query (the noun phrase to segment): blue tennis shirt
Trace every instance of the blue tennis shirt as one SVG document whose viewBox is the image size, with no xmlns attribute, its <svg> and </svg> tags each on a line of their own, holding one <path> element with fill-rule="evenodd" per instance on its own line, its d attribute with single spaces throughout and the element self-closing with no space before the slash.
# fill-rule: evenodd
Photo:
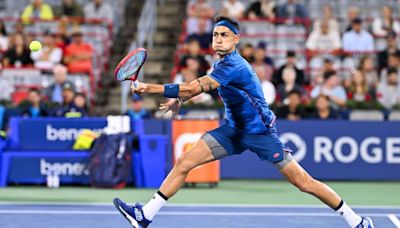
<svg viewBox="0 0 400 228">
<path fill-rule="evenodd" d="M 241 133 L 248 134 L 262 134 L 268 132 L 272 126 L 273 128 L 276 117 L 266 102 L 264 96 L 259 79 L 250 65 L 240 54 L 235 51 L 216 61 L 213 66 L 213 72 L 209 75 L 221 85 L 218 89 L 219 94 L 223 101 L 225 106 L 226 119 L 229 126 L 236 129 Z"/>
</svg>

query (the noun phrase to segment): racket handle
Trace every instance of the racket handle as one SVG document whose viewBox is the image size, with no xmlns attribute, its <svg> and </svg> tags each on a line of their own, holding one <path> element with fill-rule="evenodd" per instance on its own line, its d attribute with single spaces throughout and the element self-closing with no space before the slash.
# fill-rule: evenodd
<svg viewBox="0 0 400 228">
<path fill-rule="evenodd" d="M 132 85 L 135 89 L 136 88 L 140 85 L 139 84 L 137 80 L 133 80 L 135 81 L 132 81 Z"/>
</svg>

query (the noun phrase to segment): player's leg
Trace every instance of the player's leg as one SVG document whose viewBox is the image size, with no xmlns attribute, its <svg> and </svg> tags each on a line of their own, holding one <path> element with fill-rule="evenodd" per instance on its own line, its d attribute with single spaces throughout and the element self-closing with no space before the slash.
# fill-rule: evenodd
<svg viewBox="0 0 400 228">
<path fill-rule="evenodd" d="M 327 205 L 336 211 L 346 220 L 350 227 L 367 227 L 365 228 L 373 227 L 372 221 L 368 218 L 363 218 L 358 215 L 342 200 L 338 194 L 327 185 L 315 179 L 308 174 L 292 157 L 290 153 L 285 152 L 285 158 L 281 161 L 275 164 L 279 169 L 282 174 L 286 177 L 288 181 L 294 185 L 300 190 L 313 195 L 319 199 Z"/>
<path fill-rule="evenodd" d="M 203 139 L 200 139 L 188 152 L 184 153 L 179 157 L 170 173 L 163 182 L 159 190 L 147 204 L 142 207 L 139 203 L 134 206 L 129 206 L 118 198 L 114 199 L 114 204 L 124 217 L 136 228 L 143 227 L 147 227 L 151 222 L 156 213 L 165 205 L 166 201 L 178 191 L 184 183 L 189 171 L 194 168 L 202 164 L 215 160 L 215 156 L 207 144 Z"/>
</svg>

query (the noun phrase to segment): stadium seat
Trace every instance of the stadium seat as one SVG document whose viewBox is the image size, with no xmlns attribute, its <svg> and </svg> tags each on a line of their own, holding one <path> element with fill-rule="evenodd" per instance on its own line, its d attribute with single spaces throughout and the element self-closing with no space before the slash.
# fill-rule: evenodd
<svg viewBox="0 0 400 228">
<path fill-rule="evenodd" d="M 400 121 L 400 111 L 391 111 L 388 117 L 388 120 L 391 121 Z"/>
<path fill-rule="evenodd" d="M 383 121 L 384 119 L 384 115 L 381 111 L 377 110 L 352 110 L 350 114 L 349 119 L 355 121 Z"/>
</svg>

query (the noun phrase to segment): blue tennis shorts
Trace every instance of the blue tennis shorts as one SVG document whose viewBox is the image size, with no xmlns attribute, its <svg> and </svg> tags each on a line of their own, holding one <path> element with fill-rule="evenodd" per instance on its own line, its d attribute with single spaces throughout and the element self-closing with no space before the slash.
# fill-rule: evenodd
<svg viewBox="0 0 400 228">
<path fill-rule="evenodd" d="M 277 134 L 277 131 L 275 127 L 270 128 L 268 133 L 256 135 L 238 133 L 238 131 L 226 124 L 225 124 L 220 127 L 208 132 L 201 137 L 211 149 L 215 159 L 219 159 L 228 156 L 241 153 L 246 150 L 249 150 L 257 154 L 260 159 L 269 161 L 273 163 L 281 162 L 285 158 L 287 153 L 292 151 L 285 145 L 281 142 Z"/>
</svg>

